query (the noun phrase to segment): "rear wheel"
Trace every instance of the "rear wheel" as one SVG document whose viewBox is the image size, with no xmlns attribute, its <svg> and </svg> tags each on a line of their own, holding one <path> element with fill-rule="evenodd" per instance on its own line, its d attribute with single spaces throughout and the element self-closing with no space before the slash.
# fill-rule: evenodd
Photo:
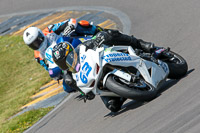
<svg viewBox="0 0 200 133">
<path fill-rule="evenodd" d="M 165 52 L 165 56 L 171 57 L 167 60 L 163 62 L 166 62 L 168 64 L 169 70 L 170 71 L 168 77 L 169 78 L 173 79 L 177 79 L 181 78 L 186 75 L 187 71 L 188 71 L 188 67 L 187 63 L 184 58 L 179 55 L 178 54 L 171 51 L 170 51 L 166 53 Z"/>
<path fill-rule="evenodd" d="M 106 83 L 106 87 L 113 92 L 123 97 L 136 100 L 139 101 L 145 101 L 153 99 L 156 96 L 157 92 L 155 88 L 150 84 L 145 81 L 141 78 L 136 79 L 135 81 L 128 84 L 124 83 L 123 79 L 120 78 L 114 75 L 110 75 L 107 79 Z"/>
</svg>

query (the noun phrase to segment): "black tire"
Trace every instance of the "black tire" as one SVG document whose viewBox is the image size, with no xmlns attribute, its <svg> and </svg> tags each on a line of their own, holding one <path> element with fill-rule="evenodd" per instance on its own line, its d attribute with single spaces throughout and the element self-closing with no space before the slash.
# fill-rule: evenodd
<svg viewBox="0 0 200 133">
<path fill-rule="evenodd" d="M 132 99 L 139 101 L 147 101 L 151 100 L 156 97 L 157 92 L 155 88 L 150 84 L 143 80 L 142 80 L 146 85 L 149 89 L 145 90 L 140 90 L 139 88 L 135 87 L 130 87 L 125 84 L 119 82 L 116 80 L 120 78 L 114 75 L 110 75 L 107 79 L 106 84 L 105 84 L 107 88 L 108 89 L 113 92 L 121 96 L 122 97 Z"/>
<path fill-rule="evenodd" d="M 173 60 L 165 61 L 168 65 L 170 73 L 169 71 L 169 73 L 168 78 L 173 79 L 179 79 L 186 75 L 186 74 L 188 70 L 188 66 L 186 60 L 182 57 L 176 53 L 171 51 L 170 50 L 169 54 L 174 57 L 170 59 L 172 59 Z"/>
</svg>

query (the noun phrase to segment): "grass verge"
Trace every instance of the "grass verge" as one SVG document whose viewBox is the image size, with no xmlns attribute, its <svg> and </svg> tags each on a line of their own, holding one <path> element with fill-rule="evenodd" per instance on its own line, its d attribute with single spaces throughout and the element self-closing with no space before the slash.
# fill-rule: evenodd
<svg viewBox="0 0 200 133">
<path fill-rule="evenodd" d="M 9 118 L 21 110 L 19 108 L 31 101 L 30 96 L 34 94 L 39 91 L 39 88 L 46 83 L 50 81 L 49 75 L 48 74 L 34 59 L 33 50 L 32 50 L 25 45 L 23 41 L 21 36 L 0 36 L 0 133 L 2 130 L 5 131 L 2 127 L 9 127 L 5 125 L 9 124 L 8 120 Z"/>
<path fill-rule="evenodd" d="M 53 109 L 53 107 L 49 107 L 47 108 L 42 108 L 35 110 L 33 110 L 26 112 L 23 114 L 14 118 L 11 120 L 5 123 L 2 128 L 3 129 L 2 132 L 7 133 L 12 133 L 10 132 L 16 133 L 20 133 L 24 131 L 30 127 L 45 115 L 51 110 Z"/>
</svg>

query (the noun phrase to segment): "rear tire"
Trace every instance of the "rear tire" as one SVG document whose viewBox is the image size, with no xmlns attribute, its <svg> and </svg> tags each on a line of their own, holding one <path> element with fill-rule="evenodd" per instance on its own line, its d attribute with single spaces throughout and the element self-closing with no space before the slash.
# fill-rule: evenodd
<svg viewBox="0 0 200 133">
<path fill-rule="evenodd" d="M 173 79 L 177 79 L 181 78 L 186 75 L 186 74 L 188 70 L 188 66 L 186 60 L 182 57 L 176 53 L 175 53 L 171 51 L 168 53 L 173 56 L 169 61 L 164 61 L 168 64 L 169 70 L 170 71 L 168 77 L 168 78 Z"/>
<path fill-rule="evenodd" d="M 136 100 L 139 101 L 147 101 L 151 100 L 156 97 L 157 92 L 156 90 L 152 85 L 141 79 L 140 79 L 142 83 L 142 84 L 146 86 L 146 89 L 145 87 L 141 89 L 141 87 L 135 87 L 137 86 L 131 87 L 128 86 L 128 85 L 118 82 L 119 77 L 118 77 L 114 75 L 110 75 L 107 79 L 106 84 L 105 84 L 108 89 L 113 92 L 121 96 L 122 97 L 123 97 Z"/>
</svg>

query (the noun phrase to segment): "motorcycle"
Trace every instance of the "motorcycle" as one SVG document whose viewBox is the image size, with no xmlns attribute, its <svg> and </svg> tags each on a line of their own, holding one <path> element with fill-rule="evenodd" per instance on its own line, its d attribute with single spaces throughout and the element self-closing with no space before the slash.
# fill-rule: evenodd
<svg viewBox="0 0 200 133">
<path fill-rule="evenodd" d="M 184 76 L 187 72 L 188 68 L 187 63 L 184 58 L 168 49 L 163 48 L 159 48 L 152 54 L 146 53 L 128 46 L 117 46 L 109 47 L 103 46 L 99 48 L 93 49 L 86 49 L 86 46 L 82 45 L 76 48 L 71 53 L 66 59 L 66 63 L 72 72 L 73 79 L 75 80 L 78 87 L 79 87 L 83 94 L 89 97 L 89 99 L 93 99 L 95 95 L 106 96 L 122 97 L 139 101 L 143 101 L 150 100 L 156 97 L 159 89 L 163 84 L 167 78 L 174 79 L 180 78 Z"/>
</svg>

